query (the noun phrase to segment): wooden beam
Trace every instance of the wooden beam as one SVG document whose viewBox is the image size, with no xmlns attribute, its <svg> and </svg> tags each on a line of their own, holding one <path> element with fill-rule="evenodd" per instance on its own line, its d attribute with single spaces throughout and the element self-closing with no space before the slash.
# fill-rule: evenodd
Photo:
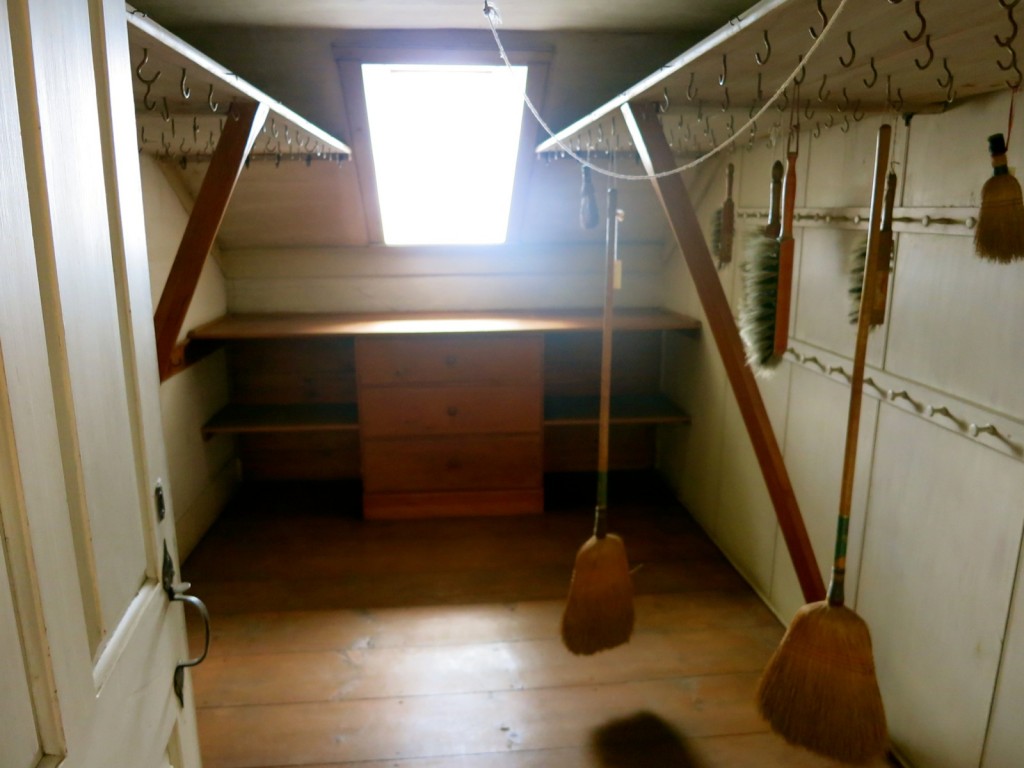
<svg viewBox="0 0 1024 768">
<path fill-rule="evenodd" d="M 680 175 L 676 173 L 652 181 L 688 267 L 706 316 L 757 458 L 806 601 L 811 603 L 825 598 L 825 588 L 784 462 L 754 376 L 746 364 L 743 344 L 689 196 Z M 630 103 L 622 106 L 622 113 L 647 173 L 654 174 L 675 168 L 674 157 L 652 107 L 644 104 Z"/>
<path fill-rule="evenodd" d="M 245 160 L 268 113 L 268 105 L 256 102 L 244 102 L 235 106 L 231 116 L 226 119 L 224 128 L 202 183 L 154 316 L 158 364 L 162 381 L 169 377 L 174 369 L 172 358 L 185 318 L 207 256 L 214 242 Z"/>
</svg>

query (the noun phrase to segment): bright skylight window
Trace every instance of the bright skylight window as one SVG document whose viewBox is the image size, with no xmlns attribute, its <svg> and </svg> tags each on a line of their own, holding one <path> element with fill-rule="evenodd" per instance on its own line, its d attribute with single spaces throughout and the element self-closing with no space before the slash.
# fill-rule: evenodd
<svg viewBox="0 0 1024 768">
<path fill-rule="evenodd" d="M 363 64 L 362 68 L 385 243 L 389 245 L 437 244 L 502 244 L 506 239 L 520 133 L 527 67 Z"/>
</svg>

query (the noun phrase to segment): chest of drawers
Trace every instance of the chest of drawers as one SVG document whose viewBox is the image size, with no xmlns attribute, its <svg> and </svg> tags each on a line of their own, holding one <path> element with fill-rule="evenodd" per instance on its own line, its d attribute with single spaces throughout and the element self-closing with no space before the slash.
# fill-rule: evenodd
<svg viewBox="0 0 1024 768">
<path fill-rule="evenodd" d="M 357 391 L 360 420 L 364 515 L 368 518 L 534 513 L 543 512 L 543 340 L 540 334 L 450 334 L 430 337 L 364 337 L 356 340 Z"/>
</svg>

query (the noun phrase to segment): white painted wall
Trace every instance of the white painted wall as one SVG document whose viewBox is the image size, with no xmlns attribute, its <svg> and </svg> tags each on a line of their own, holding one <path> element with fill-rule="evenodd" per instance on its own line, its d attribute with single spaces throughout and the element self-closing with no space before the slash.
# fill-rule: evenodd
<svg viewBox="0 0 1024 768">
<path fill-rule="evenodd" d="M 187 557 L 222 509 L 236 483 L 237 473 L 234 440 L 228 436 L 217 436 L 205 442 L 201 435 L 201 426 L 228 401 L 229 387 L 224 351 L 219 351 L 164 382 L 159 388 L 170 477 L 169 481 L 175 508 L 179 550 L 182 559 Z M 148 155 L 140 155 L 153 306 L 157 305 L 188 219 L 180 188 L 176 189 L 158 162 Z M 225 283 L 215 250 L 206 263 L 183 326 L 182 335 L 197 325 L 223 315 L 227 309 Z"/>
<path fill-rule="evenodd" d="M 847 601 L 869 622 L 893 740 L 900 753 L 917 768 L 1007 768 L 1024 764 L 1024 636 L 1022 532 L 1024 525 L 1024 456 L 991 435 L 970 436 L 968 424 L 993 424 L 1024 446 L 1024 263 L 997 266 L 976 258 L 968 229 L 933 230 L 900 234 L 887 324 L 872 332 L 867 373 L 885 389 L 906 390 L 915 402 L 885 399 L 866 387 L 852 518 Z M 699 341 L 671 340 L 666 384 L 693 415 L 693 426 L 665 433 L 661 462 L 682 501 L 784 622 L 803 601 L 759 471 L 709 334 Z M 850 388 L 841 377 L 789 357 L 773 377 L 760 382 L 824 577 L 829 577 Z M 990 170 L 986 136 L 1006 129 L 1007 93 L 961 103 L 945 114 L 915 116 L 908 132 L 898 120 L 895 154 L 903 206 L 976 207 Z M 791 346 L 825 365 L 851 369 L 854 328 L 846 324 L 846 254 L 858 234 L 846 229 L 798 227 Z M 854 125 L 849 133 L 823 130 L 819 139 L 802 136 L 797 207 L 868 207 L 878 116 Z M 784 158 L 785 149 L 761 144 L 735 154 L 738 207 L 765 209 L 771 161 Z M 662 305 L 700 316 L 700 308 L 678 252 L 664 270 Z M 734 307 L 741 293 L 740 254 L 721 276 Z M 705 222 L 724 197 L 724 174 L 700 207 Z M 928 406 L 946 406 L 962 423 L 927 413 Z M 1011 143 L 1010 162 L 1024 166 L 1024 145 Z"/>
</svg>

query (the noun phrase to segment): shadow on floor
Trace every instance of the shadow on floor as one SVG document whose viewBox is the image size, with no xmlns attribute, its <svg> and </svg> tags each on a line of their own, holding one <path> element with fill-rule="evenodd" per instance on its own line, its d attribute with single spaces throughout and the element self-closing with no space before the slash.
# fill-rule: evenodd
<svg viewBox="0 0 1024 768">
<path fill-rule="evenodd" d="M 697 768 L 698 764 L 689 751 L 681 734 L 670 724 L 653 713 L 644 711 L 624 719 L 612 721 L 595 730 L 592 736 L 591 745 L 600 767 L 607 768 Z"/>
</svg>

